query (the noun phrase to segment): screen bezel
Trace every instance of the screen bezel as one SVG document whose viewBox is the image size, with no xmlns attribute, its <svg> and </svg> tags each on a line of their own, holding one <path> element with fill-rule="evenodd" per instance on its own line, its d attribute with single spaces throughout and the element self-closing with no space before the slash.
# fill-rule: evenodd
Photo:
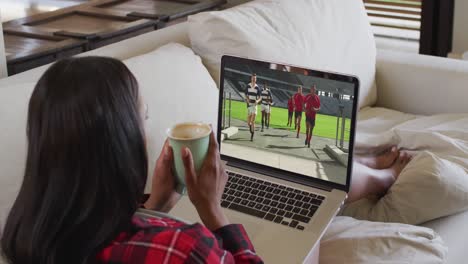
<svg viewBox="0 0 468 264">
<path fill-rule="evenodd" d="M 359 79 L 355 76 L 332 72 L 308 69 L 303 67 L 282 63 L 243 58 L 234 56 L 224 55 L 221 60 L 221 68 L 219 94 L 218 111 L 218 120 L 217 137 L 221 154 L 221 139 L 222 112 L 224 88 L 224 77 L 225 65 L 230 62 L 245 63 L 263 65 L 270 65 L 271 63 L 303 69 L 308 71 L 311 76 L 323 78 L 327 75 L 328 79 L 337 81 L 350 83 L 354 85 L 354 97 L 352 111 L 351 125 L 348 157 L 347 176 L 346 184 L 341 184 L 330 181 L 326 181 L 318 178 L 280 169 L 241 159 L 236 158 L 222 154 L 221 155 L 221 159 L 229 163 L 234 163 L 240 167 L 251 168 L 262 172 L 269 171 L 268 176 L 279 178 L 290 181 L 305 184 L 311 186 L 316 186 L 318 185 L 330 187 L 332 189 L 337 189 L 342 190 L 348 193 L 350 188 L 353 160 L 356 123 L 357 110 L 359 98 Z"/>
</svg>

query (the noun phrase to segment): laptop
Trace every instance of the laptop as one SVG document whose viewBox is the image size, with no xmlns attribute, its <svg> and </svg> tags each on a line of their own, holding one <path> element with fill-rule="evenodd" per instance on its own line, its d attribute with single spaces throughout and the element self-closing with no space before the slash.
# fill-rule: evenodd
<svg viewBox="0 0 468 264">
<path fill-rule="evenodd" d="M 356 77 L 338 73 L 308 69 L 291 65 L 229 56 L 222 56 L 218 124 L 218 138 L 222 159 L 225 163 L 229 178 L 222 199 L 221 204 L 231 222 L 243 224 L 258 254 L 267 263 L 301 263 L 310 260 L 314 248 L 318 247 L 320 239 L 346 199 L 350 187 L 359 82 Z M 170 213 L 193 222 L 199 220 L 195 210 L 185 196 Z"/>
</svg>

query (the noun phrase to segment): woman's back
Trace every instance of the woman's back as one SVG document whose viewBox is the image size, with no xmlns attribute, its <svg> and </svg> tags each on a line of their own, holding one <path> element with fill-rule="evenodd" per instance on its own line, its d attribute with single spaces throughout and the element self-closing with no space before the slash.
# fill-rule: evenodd
<svg viewBox="0 0 468 264">
<path fill-rule="evenodd" d="M 211 231 L 200 225 L 189 225 L 166 218 L 145 218 L 135 213 L 140 206 L 140 202 L 147 180 L 148 166 L 144 128 L 144 107 L 136 79 L 122 62 L 110 58 L 94 57 L 64 59 L 50 67 L 37 83 L 30 100 L 27 125 L 28 151 L 23 183 L 6 222 L 1 239 L 2 254 L 12 263 L 93 263 L 97 262 L 114 263 L 126 263 L 171 262 L 184 259 L 188 262 L 227 260 L 261 262 L 260 258 L 252 254 L 239 253 L 240 248 L 254 252 L 242 226 L 230 225 L 220 211 L 218 196 L 200 196 L 195 188 L 214 195 L 219 195 L 219 188 L 194 185 L 189 186 L 189 193 L 202 213 L 205 225 L 222 238 L 234 239 L 236 247 L 229 248 L 232 242 L 224 240 L 221 246 Z M 150 209 L 168 211 L 175 201 L 171 159 L 167 154 L 171 149 L 166 145 L 166 154 L 159 158 L 153 181 L 153 190 L 147 204 Z M 205 174 L 221 180 L 224 172 L 209 165 Z M 212 151 L 211 157 L 216 164 L 219 153 Z M 186 160 L 190 164 L 191 157 L 187 153 Z"/>
</svg>

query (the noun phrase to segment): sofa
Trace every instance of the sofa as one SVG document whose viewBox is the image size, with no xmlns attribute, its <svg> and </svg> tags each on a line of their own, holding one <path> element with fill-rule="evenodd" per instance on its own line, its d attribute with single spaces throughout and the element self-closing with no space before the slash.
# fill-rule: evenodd
<svg viewBox="0 0 468 264">
<path fill-rule="evenodd" d="M 404 122 L 408 114 L 413 117 L 452 113 L 468 113 L 468 105 L 466 101 L 468 94 L 466 87 L 468 80 L 468 63 L 463 61 L 384 50 L 377 50 L 375 58 L 375 80 L 377 92 L 374 102 L 361 108 L 360 117 L 373 112 L 372 118 L 379 118 L 379 113 L 387 110 L 404 117 L 400 123 L 384 123 L 393 118 L 376 123 L 389 128 Z M 3 226 L 8 210 L 15 198 L 21 183 L 21 172 L 24 167 L 24 159 L 26 144 L 24 125 L 26 119 L 25 112 L 29 95 L 34 84 L 49 65 L 47 65 L 0 80 L 0 120 L 3 124 L 0 129 L 0 140 L 2 148 L 0 152 L 0 167 L 2 172 L 0 178 L 0 226 Z M 189 34 L 193 20 L 178 24 L 79 55 L 82 56 L 107 56 L 125 60 L 132 60 L 131 64 L 140 72 L 135 75 L 150 78 L 154 69 L 151 65 L 145 66 L 142 56 L 170 43 L 176 43 L 191 48 L 193 43 Z M 420 226 L 431 228 L 438 233 L 448 248 L 448 254 L 445 258 L 446 263 L 464 263 L 466 258 L 465 247 L 468 229 L 465 224 L 468 220 L 468 212 L 458 212 L 458 213 L 442 217 L 420 224 Z M 180 122 L 189 119 L 200 120 L 196 112 L 207 113 L 208 118 L 202 121 L 216 123 L 216 82 L 212 81 L 199 89 L 208 89 L 213 102 L 193 105 L 197 110 L 179 114 Z M 149 150 L 150 158 L 154 160 L 162 145 L 164 135 L 156 131 L 157 137 L 152 134 L 152 127 L 162 123 L 164 117 L 157 110 L 150 111 L 154 120 L 147 132 L 154 137 L 150 143 L 153 147 Z M 188 99 L 193 101 L 197 93 L 186 87 L 184 94 Z M 207 79 L 209 75 L 199 72 L 181 72 L 181 74 L 203 75 L 199 78 Z M 17 98 L 21 98 L 22 107 L 15 110 L 7 110 L 16 105 Z M 155 84 L 153 94 L 164 93 Z M 186 197 L 180 203 L 188 203 Z M 191 70 L 180 65 L 180 69 Z M 179 64 L 184 61 L 175 59 Z M 211 75 L 217 75 L 211 69 Z M 5 100 L 9 93 L 13 95 Z M 145 98 L 146 102 L 154 98 Z M 163 63 L 170 64 L 170 60 Z M 152 161 L 150 167 L 155 166 Z M 2 102 L 1 96 L 5 96 Z M 15 138 L 21 137 L 20 141 Z"/>
</svg>

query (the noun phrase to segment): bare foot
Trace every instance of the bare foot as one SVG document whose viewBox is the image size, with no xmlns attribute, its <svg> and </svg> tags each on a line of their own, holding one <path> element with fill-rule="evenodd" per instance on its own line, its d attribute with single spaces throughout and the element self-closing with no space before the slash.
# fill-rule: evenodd
<svg viewBox="0 0 468 264">
<path fill-rule="evenodd" d="M 393 146 L 382 153 L 376 156 L 370 156 L 366 157 L 360 156 L 356 157 L 356 161 L 371 168 L 378 169 L 385 169 L 390 168 L 398 157 L 399 155 L 399 151 L 397 147 Z"/>
<path fill-rule="evenodd" d="M 398 158 L 394 163 L 392 167 L 388 169 L 391 171 L 392 175 L 394 178 L 396 180 L 402 171 L 410 161 L 411 161 L 412 157 L 409 153 L 403 152 L 401 152 Z"/>
<path fill-rule="evenodd" d="M 402 171 L 411 160 L 413 158 L 407 153 L 401 152 L 390 168 L 379 170 L 375 173 L 375 183 L 374 181 L 375 186 L 374 189 L 376 194 L 381 196 L 385 194 L 388 190 L 394 183 Z"/>
</svg>

